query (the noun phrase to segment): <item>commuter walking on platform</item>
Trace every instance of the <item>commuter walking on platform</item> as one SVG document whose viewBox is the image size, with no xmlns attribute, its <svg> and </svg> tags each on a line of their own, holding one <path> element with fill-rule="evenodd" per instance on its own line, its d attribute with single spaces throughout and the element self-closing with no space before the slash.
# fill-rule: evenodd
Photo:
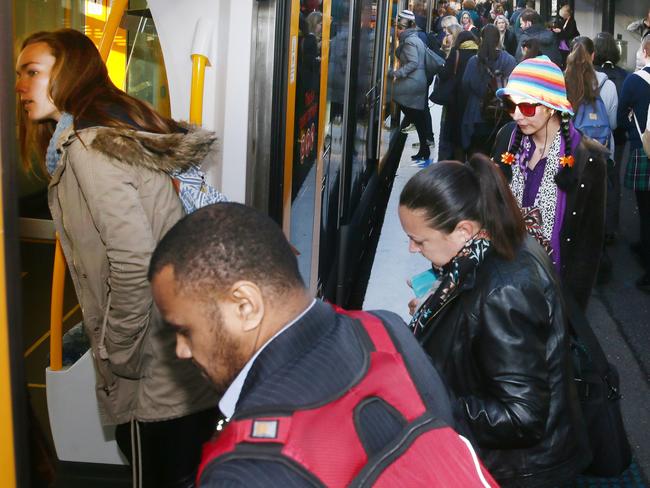
<svg viewBox="0 0 650 488">
<path fill-rule="evenodd" d="M 104 425 L 117 425 L 116 434 L 119 447 L 133 466 L 137 487 L 190 487 L 200 458 L 200 444 L 211 436 L 216 420 L 217 393 L 194 366 L 175 357 L 174 333 L 166 328 L 154 303 L 147 278 L 148 263 L 158 240 L 186 213 L 167 171 L 186 168 L 191 163 L 198 163 L 213 152 L 214 135 L 194 128 L 184 128 L 114 86 L 97 49 L 89 38 L 72 29 L 34 33 L 24 42 L 17 63 L 16 90 L 21 101 L 20 130 L 23 160 L 30 165 L 33 156 L 42 161 L 50 175 L 48 195 L 49 205 L 82 310 L 84 328 L 90 340 L 96 373 L 96 394 Z"/>
<path fill-rule="evenodd" d="M 478 52 L 477 40 L 471 32 L 464 31 L 459 33 L 454 45 L 451 50 L 444 67 L 439 76 L 441 83 L 448 83 L 452 85 L 447 102 L 444 117 L 444 125 L 443 132 L 449 143 L 449 148 L 455 159 L 464 159 L 465 152 L 462 145 L 461 125 L 467 101 L 467 97 L 461 88 L 463 77 L 469 59 Z"/>
<path fill-rule="evenodd" d="M 517 48 L 517 40 L 515 34 L 510 30 L 509 26 L 509 22 L 507 18 L 503 15 L 499 15 L 494 19 L 494 24 L 497 28 L 499 32 L 500 36 L 499 45 L 499 49 L 504 50 L 512 56 L 514 56 L 516 52 Z"/>
<path fill-rule="evenodd" d="M 475 24 L 469 11 L 462 11 L 460 15 L 460 24 L 464 31 L 471 32 L 475 37 L 479 37 L 479 28 Z"/>
<path fill-rule="evenodd" d="M 487 24 L 481 32 L 481 43 L 477 54 L 469 59 L 462 80 L 462 90 L 467 99 L 461 126 L 462 145 L 470 155 L 475 152 L 480 152 L 489 155 L 494 143 L 496 135 L 501 127 L 507 122 L 507 115 L 502 111 L 496 95 L 496 90 L 504 87 L 511 72 L 516 64 L 514 57 L 499 48 L 500 36 L 498 28 L 491 24 Z"/>
<path fill-rule="evenodd" d="M 425 118 L 428 114 L 427 98 L 428 86 L 425 69 L 425 46 L 419 37 L 414 14 L 407 10 L 400 12 L 396 30 L 399 37 L 399 45 L 396 51 L 400 66 L 398 69 L 389 73 L 393 80 L 393 99 L 400 107 L 401 111 L 405 114 L 407 121 L 415 125 L 418 135 L 420 145 L 419 150 L 411 159 L 416 160 L 428 160 L 430 155 L 428 140 L 432 135 L 427 133 L 427 123 Z"/>
<path fill-rule="evenodd" d="M 617 121 L 613 134 L 614 138 L 614 163 L 608 166 L 608 177 L 606 223 L 606 243 L 613 243 L 616 239 L 619 226 L 619 214 L 621 195 L 621 169 L 624 165 L 623 158 L 627 141 L 626 126 L 619 126 Z M 618 65 L 620 54 L 613 36 L 607 32 L 600 32 L 594 39 L 595 56 L 593 62 L 596 71 L 604 74 L 613 82 L 616 89 L 617 99 L 621 99 L 623 84 L 629 73 Z"/>
<path fill-rule="evenodd" d="M 630 153 L 626 168 L 624 179 L 625 187 L 634 190 L 639 213 L 640 231 L 640 242 L 633 244 L 632 249 L 634 253 L 640 257 L 645 272 L 636 282 L 636 286 L 643 291 L 650 293 L 650 162 L 647 150 L 650 143 L 650 137 L 648 120 L 650 103 L 650 34 L 643 41 L 641 47 L 645 62 L 645 67 L 627 77 L 623 85 L 618 110 L 618 123 L 623 127 L 627 127 L 630 144 Z"/>
<path fill-rule="evenodd" d="M 547 30 L 542 21 L 540 14 L 531 9 L 527 9 L 522 12 L 519 21 L 522 32 L 518 37 L 519 45 L 515 58 L 519 61 L 523 60 L 522 43 L 530 39 L 536 39 L 539 43 L 541 53 L 549 57 L 552 62 L 559 66 L 563 63 L 558 46 L 558 41 L 554 32 Z"/>
<path fill-rule="evenodd" d="M 501 486 L 556 487 L 570 481 L 590 463 L 590 452 L 573 378 L 561 291 L 552 266 L 543 248 L 527 233 L 522 215 L 502 173 L 485 155 L 474 155 L 468 164 L 446 160 L 419 172 L 405 186 L 400 196 L 399 218 L 409 240 L 409 250 L 421 254 L 430 261 L 439 276 L 428 295 L 416 311 L 414 302 L 409 304 L 414 313 L 410 326 L 456 398 L 457 414 L 470 430 L 484 462 Z"/>
<path fill-rule="evenodd" d="M 206 445 L 196 483 L 201 487 L 241 487 L 252 488 L 325 486 L 335 488 L 358 486 L 432 488 L 497 486 L 476 458 L 472 446 L 450 428 L 454 422 L 446 387 L 399 316 L 388 312 L 345 312 L 313 298 L 301 279 L 295 255 L 279 227 L 269 218 L 251 208 L 229 202 L 207 206 L 181 220 L 161 241 L 152 258 L 149 274 L 156 302 L 169 326 L 177 331 L 177 356 L 200 366 L 223 394 L 219 406 L 226 418 L 224 430 Z"/>
<path fill-rule="evenodd" d="M 583 136 L 575 129 L 571 120 L 573 109 L 566 96 L 565 80 L 560 68 L 544 56 L 523 60 L 511 74 L 506 88 L 498 91 L 515 122 L 507 125 L 498 134 L 493 154 L 494 161 L 501 163 L 517 202 L 534 225 L 537 237 L 546 244 L 565 288 L 572 293 L 581 307 L 586 308 L 597 273 L 603 243 L 606 184 L 606 161 L 609 154 L 605 148 L 591 139 Z"/>
<path fill-rule="evenodd" d="M 555 21 L 552 31 L 556 34 L 556 38 L 558 42 L 558 48 L 562 57 L 562 66 L 566 66 L 566 60 L 571 49 L 571 45 L 574 38 L 578 37 L 580 34 L 574 17 L 570 5 L 566 4 L 559 9 L 558 16 Z"/>
</svg>

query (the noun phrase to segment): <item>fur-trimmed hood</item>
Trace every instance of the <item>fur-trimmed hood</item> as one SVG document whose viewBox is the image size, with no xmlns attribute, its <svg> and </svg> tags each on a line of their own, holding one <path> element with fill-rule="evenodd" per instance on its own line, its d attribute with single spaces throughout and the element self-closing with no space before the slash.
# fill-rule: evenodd
<svg viewBox="0 0 650 488">
<path fill-rule="evenodd" d="M 175 170 L 184 170 L 191 164 L 201 164 L 209 154 L 215 152 L 218 144 L 216 134 L 188 124 L 180 124 L 184 132 L 165 134 L 160 134 L 126 128 L 102 127 L 95 127 L 79 130 L 76 135 L 82 143 L 87 144 L 94 150 L 125 164 L 142 166 L 146 168 L 168 172 Z M 60 147 L 75 138 L 75 132 L 71 129 L 60 138 Z"/>
</svg>

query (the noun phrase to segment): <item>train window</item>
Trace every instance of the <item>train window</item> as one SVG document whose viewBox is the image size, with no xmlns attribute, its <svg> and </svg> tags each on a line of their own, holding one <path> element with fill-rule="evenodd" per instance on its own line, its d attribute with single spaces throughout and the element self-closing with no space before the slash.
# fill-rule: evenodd
<svg viewBox="0 0 650 488">
<path fill-rule="evenodd" d="M 316 182 L 317 164 L 319 153 L 319 118 L 320 108 L 322 39 L 323 21 L 322 2 L 300 2 L 300 11 L 298 21 L 299 32 L 297 42 L 295 111 L 294 126 L 294 139 L 292 174 L 290 240 L 299 252 L 298 259 L 299 269 L 306 283 L 310 283 L 312 276 L 312 261 L 314 242 L 313 236 L 316 199 L 320 197 L 320 186 Z"/>
<path fill-rule="evenodd" d="M 44 30 L 52 30 L 65 27 L 83 30 L 84 26 L 84 16 L 85 0 L 50 1 L 44 0 L 13 0 L 15 41 L 14 52 L 17 58 L 22 43 L 31 33 Z M 39 169 L 38 165 L 34 165 L 34 171 L 24 171 L 19 163 L 18 180 L 18 192 L 21 199 L 21 214 L 27 212 L 28 216 L 47 216 L 48 214 L 44 193 L 47 184 L 47 180 L 44 173 Z M 16 162 L 20 157 L 16 155 Z"/>
<path fill-rule="evenodd" d="M 158 35 L 151 14 L 147 8 L 133 8 L 135 4 L 143 4 L 138 6 L 146 7 L 146 1 L 136 2 L 132 0 L 123 20 L 122 24 L 126 25 L 127 35 L 127 46 L 125 90 L 131 95 L 153 105 L 158 112 L 166 116 L 171 117 L 171 111 L 165 65 Z"/>
</svg>

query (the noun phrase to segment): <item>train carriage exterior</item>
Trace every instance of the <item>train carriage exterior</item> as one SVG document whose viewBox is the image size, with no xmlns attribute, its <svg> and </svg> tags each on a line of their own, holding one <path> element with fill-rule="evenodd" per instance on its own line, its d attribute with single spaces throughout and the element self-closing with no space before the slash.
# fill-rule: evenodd
<svg viewBox="0 0 650 488">
<path fill-rule="evenodd" d="M 395 63 L 396 38 L 392 26 L 400 9 L 410 8 L 430 24 L 435 0 L 247 0 L 210 2 L 203 0 L 18 0 L 0 3 L 0 97 L 0 123 L 2 176 L 0 261 L 3 265 L 0 286 L 0 483 L 5 487 L 29 486 L 30 458 L 27 424 L 40 424 L 49 444 L 50 420 L 46 406 L 45 367 L 61 340 L 50 332 L 51 282 L 55 248 L 45 197 L 47 183 L 42 174 L 19 169 L 15 127 L 14 64 L 22 39 L 32 31 L 71 27 L 87 33 L 108 55 L 107 64 L 114 83 L 175 119 L 190 120 L 216 132 L 220 143 L 217 163 L 207 175 L 232 200 L 249 204 L 270 214 L 280 225 L 297 252 L 301 272 L 313 293 L 343 306 L 359 306 L 363 300 L 364 282 L 405 137 L 399 130 L 399 114 L 391 100 L 387 72 Z M 82 319 L 69 278 L 62 278 L 59 319 L 64 333 Z M 575 0 L 576 15 L 596 33 L 606 20 L 592 0 Z M 606 15 L 618 33 L 621 24 L 639 14 L 633 6 L 616 5 L 616 15 Z M 554 12 L 558 3 L 546 0 L 539 8 Z M 610 13 L 612 0 L 602 9 Z"/>
</svg>

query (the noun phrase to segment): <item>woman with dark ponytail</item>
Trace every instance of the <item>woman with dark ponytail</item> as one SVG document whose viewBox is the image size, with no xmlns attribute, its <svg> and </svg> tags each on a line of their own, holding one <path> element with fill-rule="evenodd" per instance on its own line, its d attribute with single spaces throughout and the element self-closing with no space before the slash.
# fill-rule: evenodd
<svg viewBox="0 0 650 488">
<path fill-rule="evenodd" d="M 513 71 L 505 88 L 497 91 L 497 96 L 503 98 L 507 109 L 514 120 L 499 132 L 493 153 L 493 160 L 500 163 L 510 182 L 510 188 L 529 223 L 529 229 L 549 250 L 550 256 L 560 276 L 564 290 L 572 294 L 582 309 L 586 309 L 598 269 L 604 238 L 607 150 L 575 129 L 571 121 L 574 111 L 566 95 L 565 80 L 561 70 L 544 55 L 521 62 Z"/>
<path fill-rule="evenodd" d="M 429 295 L 414 313 L 410 326 L 456 398 L 458 422 L 468 428 L 488 469 L 501 486 L 561 486 L 573 479 L 590 462 L 586 434 L 573 382 L 561 294 L 552 266 L 543 248 L 527 234 L 523 217 L 502 173 L 486 156 L 476 154 L 467 164 L 451 161 L 441 162 L 418 173 L 405 185 L 400 197 L 399 217 L 409 240 L 409 251 L 420 253 L 431 262 L 439 277 Z"/>
</svg>

